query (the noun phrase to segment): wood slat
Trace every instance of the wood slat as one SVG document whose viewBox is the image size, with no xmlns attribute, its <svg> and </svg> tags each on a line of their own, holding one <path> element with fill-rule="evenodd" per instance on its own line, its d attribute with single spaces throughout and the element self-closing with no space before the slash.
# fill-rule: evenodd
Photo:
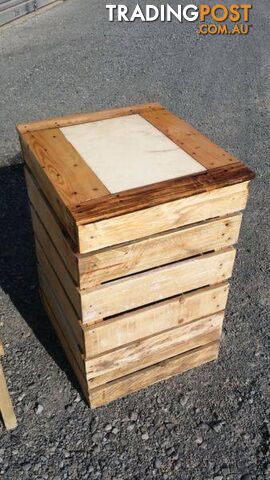
<svg viewBox="0 0 270 480">
<path fill-rule="evenodd" d="M 49 262 L 42 248 L 37 239 L 35 238 L 37 259 L 40 267 L 39 267 L 42 274 L 40 277 L 40 282 L 42 282 L 42 275 L 45 277 L 47 281 L 59 302 L 66 319 L 72 329 L 75 336 L 83 352 L 84 349 L 84 340 L 83 331 L 80 324 L 78 315 L 75 310 L 55 272 Z"/>
<path fill-rule="evenodd" d="M 219 342 L 216 341 L 206 346 L 200 347 L 189 352 L 181 354 L 168 360 L 164 361 L 140 371 L 126 376 L 96 388 L 90 391 L 90 401 L 93 408 L 103 405 L 118 398 L 134 392 L 142 388 L 144 388 L 159 381 L 164 380 L 174 375 L 181 373 L 217 358 L 219 346 Z"/>
<path fill-rule="evenodd" d="M 0 413 L 3 419 L 6 429 L 9 430 L 16 428 L 17 424 L 17 422 L 13 407 L 10 396 L 8 390 L 4 372 L 0 361 Z"/>
<path fill-rule="evenodd" d="M 182 119 L 163 109 L 152 112 L 142 112 L 140 115 L 157 128 L 168 137 L 177 145 L 185 151 L 206 168 L 210 169 L 238 163 L 240 163 L 240 161 L 232 155 L 214 143 L 208 138 L 195 129 L 189 124 Z"/>
<path fill-rule="evenodd" d="M 78 365 L 71 348 L 69 344 L 66 340 L 65 336 L 57 320 L 57 319 L 49 305 L 49 304 L 42 290 L 41 289 L 40 293 L 43 305 L 50 320 L 54 328 L 58 338 L 63 348 L 70 365 L 73 370 L 80 385 L 83 393 L 87 402 L 89 402 L 89 392 L 87 383 L 84 375 Z"/>
<path fill-rule="evenodd" d="M 73 278 L 76 283 L 79 283 L 79 279 L 77 259 L 73 252 L 74 246 L 70 241 L 69 237 L 63 232 L 61 227 L 57 220 L 57 219 L 49 204 L 46 200 L 29 170 L 24 168 L 28 194 L 30 202 L 34 207 L 42 223 L 45 227 L 52 241 Z"/>
<path fill-rule="evenodd" d="M 79 249 L 82 254 L 91 251 L 159 233 L 190 224 L 233 213 L 244 209 L 246 205 L 248 194 L 248 182 L 230 186 L 171 202 L 106 220 L 102 220 L 91 224 L 79 226 Z"/>
<path fill-rule="evenodd" d="M 79 336 L 74 330 L 74 325 L 72 325 L 67 317 L 64 313 L 61 306 L 55 293 L 51 287 L 46 277 L 43 273 L 41 268 L 38 265 L 39 282 L 39 286 L 46 298 L 46 300 L 49 306 L 57 320 L 57 322 L 73 354 L 82 373 L 85 374 L 85 366 L 84 357 L 82 353 L 84 350 L 84 344 L 83 331 Z"/>
<path fill-rule="evenodd" d="M 65 228 L 75 245 L 77 245 L 77 229 L 75 224 L 73 215 L 65 204 L 60 194 L 60 190 L 56 190 L 54 185 L 51 180 L 45 172 L 42 165 L 33 152 L 32 148 L 27 144 L 24 138 L 21 138 L 21 144 L 24 160 L 40 188 L 50 204 L 63 228 Z M 34 141 L 32 137 L 33 133 L 29 133 L 28 135 L 30 139 Z M 40 151 L 41 157 L 43 159 L 43 151 Z M 52 167 L 52 172 L 54 172 L 53 165 Z"/>
<path fill-rule="evenodd" d="M 83 255 L 78 255 L 78 263 L 80 282 L 80 288 L 87 288 L 87 286 L 96 285 L 117 278 L 190 257 L 202 253 L 224 248 L 237 243 L 242 218 L 242 214 L 236 214 L 231 216 L 210 221 L 194 226 L 181 228 L 176 230 L 144 239 L 123 244 L 119 246 Z"/>
<path fill-rule="evenodd" d="M 46 255 L 49 262 L 53 267 L 56 274 L 66 292 L 68 297 L 72 304 L 79 318 L 81 310 L 81 297 L 79 292 L 75 284 L 67 270 L 64 263 L 58 253 L 47 232 L 40 221 L 33 207 L 31 207 L 31 213 L 33 226 L 35 237 L 38 241 L 42 248 L 43 252 L 46 252 Z"/>
<path fill-rule="evenodd" d="M 230 247 L 217 253 L 203 255 L 193 259 L 185 260 L 160 268 L 126 277 L 120 280 L 116 280 L 91 290 L 82 291 L 82 320 L 90 323 L 102 318 L 122 312 L 166 298 L 195 289 L 205 286 L 223 282 L 231 276 L 235 255 L 235 249 Z"/>
<path fill-rule="evenodd" d="M 94 379 L 90 386 L 92 387 L 98 384 L 106 383 L 130 373 L 144 368 L 166 359 L 187 351 L 220 338 L 224 312 L 220 312 L 211 316 L 177 327 L 132 343 L 117 349 L 115 349 L 100 356 L 86 360 L 86 364 L 87 380 Z M 104 382 L 104 376 L 107 381 Z M 102 378 L 96 378 L 101 376 Z"/>
<path fill-rule="evenodd" d="M 199 318 L 208 316 L 225 309 L 229 288 L 229 283 L 225 283 L 211 287 L 206 287 L 187 294 L 180 295 L 169 300 L 161 301 L 151 306 L 139 308 L 131 313 L 121 315 L 87 328 L 86 345 L 86 351 L 87 359 L 101 354 L 105 352 L 152 335 L 154 335 L 165 330 L 185 324 Z"/>
<path fill-rule="evenodd" d="M 42 170 L 55 189 L 59 197 L 66 206 L 70 206 L 78 204 L 88 200 L 101 197 L 110 193 L 74 148 L 67 140 L 59 129 L 48 129 L 46 130 L 29 132 L 24 135 L 24 141 Z M 28 162 L 30 170 L 33 163 Z M 26 163 L 28 159 L 26 156 Z"/>
<path fill-rule="evenodd" d="M 96 112 L 78 113 L 73 114 L 61 117 L 57 117 L 33 122 L 20 124 L 16 127 L 19 134 L 22 135 L 28 132 L 36 131 L 53 128 L 58 128 L 85 123 L 98 121 L 116 117 L 138 113 L 142 113 L 145 111 L 159 110 L 163 108 L 160 104 L 156 103 L 150 103 L 146 104 L 136 105 L 126 107 L 110 109 Z"/>
<path fill-rule="evenodd" d="M 240 163 L 236 163 L 228 166 L 215 168 L 199 174 L 166 181 L 139 188 L 126 191 L 100 198 L 99 201 L 93 200 L 71 208 L 71 212 L 78 226 L 110 218 L 173 201 L 232 185 L 249 181 L 251 179 L 255 177 L 254 173 Z"/>
</svg>

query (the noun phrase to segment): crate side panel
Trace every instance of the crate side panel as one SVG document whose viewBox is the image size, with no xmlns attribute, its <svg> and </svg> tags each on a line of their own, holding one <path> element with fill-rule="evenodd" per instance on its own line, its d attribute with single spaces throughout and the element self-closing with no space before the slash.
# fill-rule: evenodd
<svg viewBox="0 0 270 480">
<path fill-rule="evenodd" d="M 87 253 L 87 252 L 145 237 L 187 225 L 234 213 L 244 209 L 246 205 L 248 194 L 248 185 L 246 181 L 245 183 L 233 185 L 177 200 L 109 219 L 96 222 L 86 225 L 80 225 L 78 229 L 80 253 Z"/>
<path fill-rule="evenodd" d="M 90 403 L 93 408 L 100 406 L 155 383 L 181 373 L 205 363 L 214 360 L 218 357 L 219 342 L 214 342 L 209 345 L 201 347 L 191 352 L 185 353 L 145 369 L 109 383 L 90 391 Z"/>
<path fill-rule="evenodd" d="M 232 246 L 227 249 L 217 252 L 196 257 L 192 259 L 182 261 L 169 265 L 113 281 L 91 290 L 82 291 L 82 317 L 83 321 L 94 322 L 99 319 L 135 308 L 205 286 L 211 285 L 225 281 L 231 276 L 235 255 L 235 250 Z"/>
</svg>

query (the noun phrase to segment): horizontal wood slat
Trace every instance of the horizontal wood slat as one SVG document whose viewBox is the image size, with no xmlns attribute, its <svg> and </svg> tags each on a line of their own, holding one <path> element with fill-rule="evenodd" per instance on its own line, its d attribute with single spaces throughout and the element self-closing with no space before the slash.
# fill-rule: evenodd
<svg viewBox="0 0 270 480">
<path fill-rule="evenodd" d="M 166 266 L 113 281 L 91 290 L 82 291 L 82 320 L 90 323 L 102 318 L 122 312 L 147 304 L 201 287 L 225 281 L 231 276 L 235 255 L 235 248 L 229 247 L 228 249 L 215 253 L 200 256 L 193 259 L 185 260 Z"/>
<path fill-rule="evenodd" d="M 111 219 L 101 221 L 91 224 L 79 226 L 79 244 L 80 252 L 82 253 L 125 242 L 130 241 L 205 220 L 233 213 L 244 209 L 246 205 L 248 194 L 248 183 L 242 183 L 189 197 L 135 212 Z"/>
<path fill-rule="evenodd" d="M 119 377 L 141 369 L 168 358 L 192 349 L 201 345 L 206 344 L 219 339 L 223 322 L 224 312 L 220 312 L 211 316 L 177 327 L 132 343 L 121 348 L 115 349 L 100 356 L 86 360 L 86 370 L 88 379 L 94 379 L 92 386 L 98 384 L 99 376 L 103 376 L 101 383 L 105 383 Z"/>
<path fill-rule="evenodd" d="M 211 287 L 206 287 L 187 294 L 183 294 L 168 300 L 164 300 L 150 306 L 139 308 L 131 313 L 120 315 L 111 319 L 101 322 L 92 327 L 87 328 L 86 350 L 88 358 L 96 356 L 108 351 L 124 345 L 178 326 L 183 325 L 199 318 L 208 316 L 225 309 L 229 288 L 229 283 L 225 283 Z"/>
<path fill-rule="evenodd" d="M 119 246 L 106 249 L 88 254 L 78 256 L 78 264 L 81 289 L 127 275 L 163 265 L 209 251 L 221 249 L 236 243 L 238 239 L 242 216 L 240 213 L 235 215 L 205 222 L 195 226 L 181 228 L 176 230 L 144 239 L 123 244 Z"/>
<path fill-rule="evenodd" d="M 94 112 L 86 113 L 82 112 L 69 115 L 61 117 L 57 117 L 38 121 L 34 121 L 30 123 L 24 123 L 17 125 L 17 130 L 19 134 L 26 134 L 24 133 L 35 131 L 53 128 L 61 128 L 66 126 L 98 121 L 103 120 L 110 118 L 115 118 L 121 116 L 127 115 L 131 115 L 137 113 L 141 114 L 145 111 L 154 111 L 162 109 L 161 105 L 157 103 L 150 103 L 146 104 L 136 105 L 125 107 L 119 108 L 115 108 Z"/>
<path fill-rule="evenodd" d="M 77 258 L 73 251 L 74 247 L 69 238 L 62 229 L 49 204 L 42 193 L 33 177 L 27 168 L 24 169 L 28 194 L 31 205 L 34 207 L 42 223 L 46 227 L 47 232 L 65 264 L 66 267 L 74 279 L 76 283 L 79 283 Z"/>
<path fill-rule="evenodd" d="M 145 112 L 141 113 L 141 116 L 165 134 L 177 145 L 184 150 L 201 164 L 208 169 L 229 165 L 233 163 L 240 163 L 240 161 L 220 147 L 214 143 L 208 138 L 192 127 L 192 126 L 182 119 L 163 109 L 155 112 Z"/>
<path fill-rule="evenodd" d="M 91 406 L 94 408 L 110 402 L 118 398 L 131 393 L 177 374 L 182 373 L 192 368 L 194 368 L 202 364 L 216 359 L 218 355 L 219 343 L 217 341 L 210 344 L 179 355 L 170 359 L 161 362 L 155 365 L 138 372 L 126 376 L 89 391 L 90 395 Z"/>
<path fill-rule="evenodd" d="M 51 322 L 59 340 L 62 346 L 66 356 L 72 368 L 81 387 L 83 393 L 88 403 L 89 401 L 89 388 L 84 375 L 78 365 L 77 361 L 69 344 L 59 324 L 57 319 L 46 298 L 42 290 L 40 290 L 41 299 L 46 312 Z"/>
</svg>

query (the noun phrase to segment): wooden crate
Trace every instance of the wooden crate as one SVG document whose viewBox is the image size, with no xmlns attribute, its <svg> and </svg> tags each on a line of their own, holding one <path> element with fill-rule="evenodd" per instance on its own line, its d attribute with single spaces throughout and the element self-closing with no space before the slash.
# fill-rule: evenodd
<svg viewBox="0 0 270 480">
<path fill-rule="evenodd" d="M 167 111 L 157 103 L 87 114 L 80 114 L 17 126 L 26 164 L 25 173 L 35 237 L 41 296 L 46 310 L 91 407 L 97 407 L 141 388 L 217 358 L 222 324 L 235 255 L 234 246 L 238 239 L 242 216 L 248 197 L 248 183 L 254 175 L 245 165 L 216 145 L 185 122 Z"/>
</svg>

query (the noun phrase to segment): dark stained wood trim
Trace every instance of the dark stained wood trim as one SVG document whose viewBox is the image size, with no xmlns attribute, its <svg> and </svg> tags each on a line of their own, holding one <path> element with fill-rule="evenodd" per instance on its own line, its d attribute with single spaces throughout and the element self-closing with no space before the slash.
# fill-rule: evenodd
<svg viewBox="0 0 270 480">
<path fill-rule="evenodd" d="M 140 113 L 140 115 L 174 142 L 179 147 L 207 169 L 212 169 L 236 163 L 241 163 L 238 159 L 213 142 L 206 136 L 198 131 L 185 121 L 164 109 L 162 109 L 155 111 L 149 111 Z"/>
<path fill-rule="evenodd" d="M 154 206 L 219 188 L 251 180 L 255 175 L 250 169 L 240 162 L 224 167 L 220 167 L 192 176 L 183 177 L 138 188 L 90 201 L 71 208 L 71 212 L 77 225 L 81 225 L 106 219 Z"/>
</svg>

